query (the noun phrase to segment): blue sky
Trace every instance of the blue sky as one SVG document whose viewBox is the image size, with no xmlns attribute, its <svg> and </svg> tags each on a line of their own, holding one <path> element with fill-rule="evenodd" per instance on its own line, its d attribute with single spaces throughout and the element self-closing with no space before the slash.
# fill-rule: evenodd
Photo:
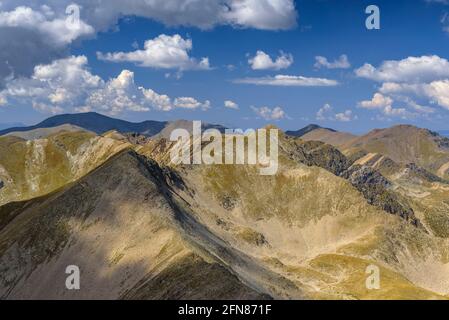
<svg viewBox="0 0 449 320">
<path fill-rule="evenodd" d="M 448 129 L 449 109 L 449 34 L 448 5 L 443 1 L 417 0 L 373 1 L 347 0 L 295 1 L 293 10 L 278 7 L 291 5 L 291 0 L 264 0 L 268 6 L 252 10 L 249 18 L 245 11 L 236 11 L 234 16 L 208 21 L 201 25 L 206 13 L 196 10 L 183 12 L 182 6 L 174 12 L 184 21 L 180 23 L 163 12 L 139 13 L 110 4 L 114 18 L 83 16 L 90 9 L 81 3 L 80 17 L 83 28 L 68 39 L 52 29 L 39 27 L 47 22 L 56 23 L 50 28 L 57 28 L 56 20 L 65 18 L 65 7 L 57 7 L 54 1 L 47 1 L 52 14 L 45 7 L 33 7 L 32 1 L 0 1 L 0 49 L 12 51 L 0 54 L 0 78 L 0 122 L 20 122 L 31 124 L 58 113 L 70 113 L 91 110 L 133 121 L 188 119 L 219 123 L 232 127 L 257 127 L 272 123 L 284 129 L 298 129 L 312 122 L 346 131 L 359 132 L 400 123 L 408 123 L 437 130 Z M 55 40 L 36 47 L 36 61 L 30 64 L 29 59 L 11 59 L 29 49 L 20 47 L 28 40 L 51 35 Z M 365 7 L 375 3 L 380 9 L 381 30 L 367 30 L 365 26 Z M 10 17 L 17 14 L 20 6 L 31 10 L 21 12 L 35 18 L 39 32 L 30 33 L 30 26 L 15 25 Z M 146 40 L 154 40 L 150 50 L 162 49 L 161 55 L 175 49 L 180 55 L 171 59 L 151 54 L 142 58 L 144 45 Z M 297 77 L 294 86 L 284 86 L 280 80 L 273 85 L 259 84 L 280 75 Z M 257 55 L 261 58 L 269 56 L 273 64 L 262 59 L 258 70 L 250 61 Z M 3 43 L 7 32 L 17 32 L 16 43 Z M 243 1 L 247 11 L 255 4 L 250 0 L 228 0 L 233 11 L 234 2 Z M 174 47 L 160 49 L 162 34 Z M 329 62 L 316 65 L 317 57 L 324 57 Z M 278 18 L 269 5 L 279 9 Z M 68 64 L 76 65 L 76 72 L 71 75 L 72 69 Z M 277 57 L 283 57 L 284 63 L 276 63 Z M 208 58 L 208 64 L 201 63 L 203 56 Z M 225 100 L 230 105 L 239 107 L 225 108 Z M 108 9 L 106 2 L 97 8 Z M 118 78 L 123 87 L 117 90 Z M 84 82 L 95 81 L 86 88 Z M 24 95 L 21 90 L 34 93 Z"/>
</svg>

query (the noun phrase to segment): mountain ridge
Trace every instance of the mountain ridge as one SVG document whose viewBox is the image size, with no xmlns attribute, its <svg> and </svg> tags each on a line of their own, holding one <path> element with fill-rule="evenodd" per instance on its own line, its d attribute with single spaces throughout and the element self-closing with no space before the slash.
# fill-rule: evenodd
<svg viewBox="0 0 449 320">
<path fill-rule="evenodd" d="M 26 127 L 15 127 L 6 129 L 0 131 L 0 135 L 4 135 L 16 131 L 20 132 L 43 128 L 49 128 L 67 124 L 75 125 L 96 133 L 99 134 L 112 130 L 117 130 L 121 132 L 136 132 L 148 135 L 153 135 L 159 133 L 165 126 L 167 122 L 148 120 L 138 123 L 129 122 L 124 120 L 112 118 L 95 112 L 89 112 L 87 113 L 63 114 L 50 117 L 35 125 Z"/>
</svg>

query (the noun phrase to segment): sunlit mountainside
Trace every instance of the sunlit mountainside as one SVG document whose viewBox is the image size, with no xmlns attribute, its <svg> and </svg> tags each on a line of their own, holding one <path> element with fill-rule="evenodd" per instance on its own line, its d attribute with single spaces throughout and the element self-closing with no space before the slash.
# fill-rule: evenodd
<svg viewBox="0 0 449 320">
<path fill-rule="evenodd" d="M 449 299 L 449 164 L 449 140 L 431 131 L 410 126 L 400 126 L 374 131 L 358 136 L 316 126 L 286 134 L 279 132 L 279 169 L 275 175 L 259 175 L 258 165 L 217 165 L 173 164 L 169 158 L 174 144 L 163 131 L 170 123 L 148 122 L 141 126 L 112 119 L 96 126 L 84 121 L 94 114 L 59 116 L 60 121 L 48 121 L 34 127 L 6 130 L 0 139 L 0 298 L 74 299 L 79 298 L 112 299 Z M 75 264 L 82 270 L 82 290 L 65 290 L 65 266 Z M 381 288 L 371 291 L 366 285 L 366 268 L 371 265 L 378 266 L 381 276 Z M 180 121 L 185 128 L 189 129 L 189 121 Z"/>
</svg>

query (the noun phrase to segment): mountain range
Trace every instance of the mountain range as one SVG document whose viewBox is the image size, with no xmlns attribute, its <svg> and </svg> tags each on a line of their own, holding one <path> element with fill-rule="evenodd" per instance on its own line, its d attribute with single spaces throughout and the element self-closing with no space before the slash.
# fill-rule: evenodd
<svg viewBox="0 0 449 320">
<path fill-rule="evenodd" d="M 0 142 L 0 297 L 4 299 L 449 299 L 449 140 L 429 130 L 403 125 L 373 131 L 359 136 L 313 125 L 299 130 L 279 133 L 279 170 L 275 176 L 259 175 L 259 165 L 200 165 L 172 164 L 169 156 L 175 144 L 166 138 L 177 127 L 189 128 L 190 121 L 129 123 L 90 113 L 57 116 L 32 127 L 10 129 L 1 133 Z M 81 290 L 66 290 L 67 265 L 77 265 L 81 271 Z M 380 287 L 372 290 L 366 286 L 367 269 L 373 266 L 379 269 Z"/>
<path fill-rule="evenodd" d="M 164 121 L 153 121 L 149 120 L 138 123 L 129 122 L 124 120 L 112 118 L 95 112 L 87 112 L 89 113 L 66 114 L 53 116 L 37 124 L 32 126 L 14 127 L 10 127 L 6 129 L 0 130 L 0 136 L 13 133 L 26 132 L 32 131 L 39 135 L 40 130 L 69 125 L 99 134 L 114 130 L 123 133 L 136 133 L 147 136 L 154 136 L 162 132 L 165 128 L 171 133 L 170 127 L 183 128 L 187 128 L 189 123 L 191 127 L 191 121 L 180 120 L 168 122 Z M 223 131 L 226 127 L 203 123 L 203 130 L 211 128 L 216 128 Z"/>
</svg>

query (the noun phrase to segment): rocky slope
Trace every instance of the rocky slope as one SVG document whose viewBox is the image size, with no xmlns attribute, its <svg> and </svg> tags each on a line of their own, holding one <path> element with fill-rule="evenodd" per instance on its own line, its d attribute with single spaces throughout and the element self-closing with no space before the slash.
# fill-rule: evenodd
<svg viewBox="0 0 449 320">
<path fill-rule="evenodd" d="M 49 193 L 81 177 L 130 144 L 128 143 L 82 131 L 64 131 L 49 136 L 44 139 L 26 140 L 13 136 L 6 136 L 0 137 L 0 205 L 12 201 L 28 199 Z"/>
<path fill-rule="evenodd" d="M 399 125 L 387 129 L 375 130 L 340 147 L 350 153 L 362 149 L 370 153 L 376 153 L 381 154 L 400 164 L 406 164 L 413 163 L 441 177 L 448 178 L 449 164 L 449 139 L 441 136 L 429 130 L 407 125 Z"/>
<path fill-rule="evenodd" d="M 330 145 L 280 135 L 280 165 L 276 176 L 260 176 L 258 165 L 172 165 L 168 157 L 173 144 L 164 138 L 133 142 L 129 137 L 111 132 L 103 137 L 89 136 L 88 140 L 110 141 L 117 151 L 94 165 L 95 169 L 82 172 L 78 178 L 43 196 L 22 202 L 10 202 L 0 208 L 0 296 L 4 298 L 21 298 L 188 299 L 219 298 L 250 299 L 256 298 L 333 299 L 449 299 L 449 241 L 445 234 L 449 228 L 444 223 L 444 213 L 433 208 L 449 191 L 441 181 L 429 181 L 418 188 L 434 189 L 430 196 L 412 196 L 412 187 L 379 172 L 369 163 L 358 163 Z M 73 263 L 81 268 L 81 291 L 65 290 L 65 267 Z M 368 290 L 365 285 L 366 269 L 370 264 L 380 267 L 381 285 L 379 290 Z M 28 143 L 16 138 L 8 137 L 10 145 Z M 72 155 L 80 154 L 81 147 L 72 149 Z"/>
</svg>

